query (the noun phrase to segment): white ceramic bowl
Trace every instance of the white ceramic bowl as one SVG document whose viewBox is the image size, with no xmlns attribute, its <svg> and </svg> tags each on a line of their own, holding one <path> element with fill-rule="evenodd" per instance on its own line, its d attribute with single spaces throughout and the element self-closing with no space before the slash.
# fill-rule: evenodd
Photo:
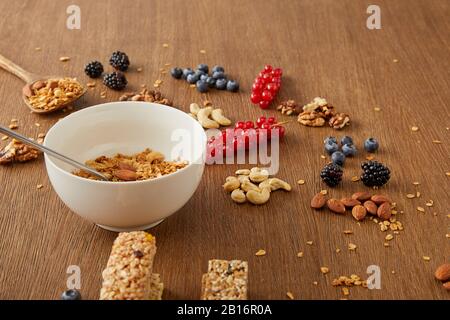
<svg viewBox="0 0 450 320">
<path fill-rule="evenodd" d="M 103 155 L 112 156 L 117 153 L 130 154 L 140 152 L 147 148 L 163 153 L 167 160 L 174 160 L 178 158 L 189 161 L 189 165 L 174 173 L 150 180 L 130 182 L 110 182 L 89 180 L 70 174 L 75 169 L 61 161 L 46 155 L 45 160 L 47 171 L 53 188 L 64 203 L 74 212 L 108 230 L 117 231 L 143 230 L 154 226 L 184 206 L 194 193 L 203 175 L 206 138 L 205 132 L 198 122 L 185 113 L 174 108 L 152 103 L 138 102 L 113 102 L 90 107 L 74 113 L 57 122 L 47 133 L 44 145 L 78 161 L 83 163 L 87 160 Z"/>
</svg>

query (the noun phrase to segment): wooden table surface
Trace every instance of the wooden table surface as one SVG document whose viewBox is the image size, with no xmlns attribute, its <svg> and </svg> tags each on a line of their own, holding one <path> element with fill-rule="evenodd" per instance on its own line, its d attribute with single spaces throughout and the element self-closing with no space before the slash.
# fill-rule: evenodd
<svg viewBox="0 0 450 320">
<path fill-rule="evenodd" d="M 249 296 L 253 299 L 285 299 L 288 290 L 298 299 L 339 299 L 343 297 L 341 290 L 330 285 L 334 276 L 356 274 L 366 277 L 366 267 L 377 264 L 381 269 L 381 290 L 351 289 L 350 299 L 450 299 L 449 295 L 433 277 L 435 267 L 450 260 L 449 178 L 450 76 L 450 2 L 445 0 L 417 0 L 375 1 L 381 8 L 382 30 L 366 29 L 367 7 L 374 1 L 181 1 L 75 1 L 81 7 L 81 30 L 66 29 L 66 9 L 73 1 L 2 1 L 0 5 L 0 53 L 32 72 L 76 76 L 85 83 L 90 80 L 83 73 L 83 65 L 92 59 L 100 59 L 109 71 L 107 60 L 111 52 L 120 49 L 130 56 L 133 68 L 128 72 L 129 90 L 139 90 L 142 83 L 151 86 L 156 79 L 165 80 L 160 90 L 186 112 L 190 103 L 209 99 L 234 120 L 255 119 L 262 114 L 285 120 L 292 119 L 277 112 L 274 107 L 264 112 L 249 102 L 251 82 L 267 62 L 284 69 L 282 88 L 277 102 L 291 98 L 303 104 L 318 96 L 324 97 L 339 110 L 351 114 L 352 124 L 339 133 L 328 127 L 318 128 L 303 127 L 295 121 L 286 125 L 287 135 L 281 146 L 279 177 L 293 184 L 293 192 L 276 192 L 265 206 L 235 205 L 221 187 L 223 180 L 237 168 L 252 166 L 219 165 L 207 167 L 197 192 L 183 208 L 151 231 L 157 238 L 158 249 L 154 269 L 160 273 L 166 288 L 163 299 L 198 299 L 202 280 L 209 258 L 242 259 L 249 262 Z M 37 161 L 0 168 L 0 299 L 58 299 L 66 284 L 68 265 L 78 265 L 81 269 L 81 293 L 85 299 L 98 299 L 102 272 L 117 234 L 103 230 L 72 213 L 59 199 L 50 185 L 42 158 Z M 309 206 L 312 195 L 324 188 L 318 173 L 328 159 L 321 158 L 325 135 L 352 135 L 361 152 L 355 159 L 347 159 L 344 181 L 338 188 L 328 189 L 331 196 L 339 198 L 367 188 L 349 179 L 359 173 L 359 164 L 367 157 L 361 145 L 368 136 L 378 137 L 382 147 L 375 157 L 391 167 L 392 179 L 381 191 L 390 196 L 404 213 L 397 216 L 406 228 L 385 248 L 385 234 L 369 219 L 358 225 L 350 215 L 339 216 L 326 211 L 314 212 Z M 19 120 L 19 132 L 35 138 L 68 113 L 61 112 L 48 116 L 32 115 L 21 100 L 22 81 L 0 70 L 0 123 L 7 126 L 13 117 Z M 199 63 L 223 65 L 229 74 L 241 83 L 242 90 L 238 94 L 212 91 L 203 96 L 183 82 L 159 73 L 167 62 L 173 66 L 194 67 Z M 120 94 L 108 90 L 106 100 L 99 97 L 104 88 L 98 79 L 98 85 L 76 105 L 76 109 L 118 99 Z M 409 200 L 405 194 L 420 191 L 421 198 Z M 255 257 L 258 249 L 266 249 L 267 256 Z M 327 276 L 320 273 L 322 265 L 331 269 Z M 70 56 L 70 62 L 59 62 L 60 56 Z M 349 242 L 357 245 L 356 251 L 347 250 Z M 424 206 L 428 200 L 434 200 L 434 207 Z M 354 230 L 352 235 L 344 235 L 344 229 Z M 417 206 L 425 207 L 425 213 L 416 211 Z M 307 181 L 303 186 L 295 183 L 300 179 Z M 299 250 L 304 252 L 304 258 L 296 257 Z M 37 191 L 38 183 L 45 186 Z M 2 148 L 9 141 L 1 141 Z"/>
</svg>

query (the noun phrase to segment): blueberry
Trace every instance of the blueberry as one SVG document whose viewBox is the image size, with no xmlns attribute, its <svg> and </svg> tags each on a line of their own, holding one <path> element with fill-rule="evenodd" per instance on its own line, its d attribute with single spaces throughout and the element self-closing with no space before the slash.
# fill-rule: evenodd
<svg viewBox="0 0 450 320">
<path fill-rule="evenodd" d="M 220 78 L 221 79 L 217 79 L 216 82 L 215 87 L 216 85 L 216 89 L 221 90 L 225 90 L 227 85 L 227 81 L 226 79 Z"/>
<path fill-rule="evenodd" d="M 194 73 L 187 75 L 187 82 L 191 84 L 193 84 L 197 82 L 199 80 L 200 76 L 200 75 Z"/>
<path fill-rule="evenodd" d="M 326 138 L 325 137 L 324 144 L 326 144 L 330 142 L 337 144 L 338 143 L 336 138 L 331 136 L 330 136 Z"/>
<path fill-rule="evenodd" d="M 187 77 L 189 74 L 193 74 L 195 72 L 190 68 L 185 68 L 187 69 L 183 69 L 182 79 L 183 77 L 183 79 L 187 79 Z"/>
<path fill-rule="evenodd" d="M 353 145 L 353 141 L 351 137 L 349 136 L 344 136 L 343 138 L 342 136 L 341 143 L 342 146 L 346 144 L 351 145 Z"/>
<path fill-rule="evenodd" d="M 200 64 L 197 66 L 197 70 L 200 70 L 207 74 L 209 70 L 209 68 L 207 64 Z"/>
<path fill-rule="evenodd" d="M 178 79 L 180 79 L 181 78 L 183 74 L 183 70 L 182 69 L 178 67 L 173 67 L 175 68 L 172 68 L 170 72 L 173 78 Z"/>
<path fill-rule="evenodd" d="M 339 148 L 338 144 L 331 141 L 330 141 L 324 145 L 324 147 L 328 154 L 331 155 L 335 152 L 339 150 Z"/>
<path fill-rule="evenodd" d="M 337 151 L 333 153 L 331 157 L 333 163 L 339 165 L 339 166 L 343 166 L 345 162 L 345 157 L 344 153 L 340 151 Z"/>
<path fill-rule="evenodd" d="M 226 87 L 227 91 L 233 92 L 237 92 L 239 89 L 239 84 L 238 82 L 233 80 L 229 80 Z"/>
<path fill-rule="evenodd" d="M 200 80 L 202 80 L 207 81 L 205 80 L 209 77 L 208 74 L 204 74 L 206 73 L 200 75 Z"/>
<path fill-rule="evenodd" d="M 218 79 L 226 79 L 226 77 L 224 73 L 225 72 L 219 71 L 215 71 L 217 72 L 213 72 L 212 77 L 217 80 Z"/>
<path fill-rule="evenodd" d="M 202 93 L 206 93 L 207 92 L 209 88 L 207 82 L 203 80 L 200 80 L 196 82 L 196 86 L 198 91 Z"/>
<path fill-rule="evenodd" d="M 356 147 L 354 145 L 350 144 L 344 144 L 342 147 L 342 152 L 343 152 L 345 156 L 351 157 L 356 155 L 357 151 Z"/>
<path fill-rule="evenodd" d="M 206 81 L 206 82 L 210 88 L 211 88 L 215 87 L 216 81 L 217 80 L 213 78 L 208 76 L 205 81 Z"/>
<path fill-rule="evenodd" d="M 75 289 L 70 289 L 68 290 L 63 292 L 61 296 L 61 300 L 81 300 L 81 295 L 79 291 Z"/>
<path fill-rule="evenodd" d="M 372 153 L 376 151 L 379 147 L 379 145 L 378 141 L 374 138 L 368 138 L 364 143 L 364 147 L 366 151 Z"/>
<path fill-rule="evenodd" d="M 217 65 L 213 67 L 212 72 L 212 73 L 216 72 L 220 72 L 224 73 L 225 71 L 223 67 Z"/>
</svg>

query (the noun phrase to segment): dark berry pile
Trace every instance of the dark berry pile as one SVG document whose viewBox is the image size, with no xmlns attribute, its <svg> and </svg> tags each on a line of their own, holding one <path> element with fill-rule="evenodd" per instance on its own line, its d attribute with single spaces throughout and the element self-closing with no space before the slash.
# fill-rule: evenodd
<svg viewBox="0 0 450 320">
<path fill-rule="evenodd" d="M 340 182 L 342 179 L 343 172 L 340 166 L 337 165 L 333 163 L 328 163 L 322 170 L 320 174 L 321 178 L 328 186 L 333 187 L 337 186 Z"/>
<path fill-rule="evenodd" d="M 237 92 L 239 89 L 239 84 L 237 81 L 229 79 L 228 78 L 224 71 L 224 68 L 220 66 L 214 66 L 210 73 L 209 68 L 207 64 L 199 64 L 195 71 L 190 68 L 180 69 L 182 68 L 176 67 L 171 69 L 171 74 L 173 78 L 178 79 L 182 79 L 186 80 L 190 84 L 194 84 L 199 92 L 204 93 L 208 92 L 208 90 L 214 88 L 218 90 L 226 90 L 232 92 Z"/>
<path fill-rule="evenodd" d="M 109 60 L 110 65 L 117 70 L 123 71 L 127 71 L 130 64 L 129 58 L 128 57 L 126 53 L 120 51 L 117 51 L 113 52 Z"/>
<path fill-rule="evenodd" d="M 91 78 L 96 78 L 100 77 L 104 70 L 103 65 L 98 61 L 92 61 L 85 65 L 85 67 L 84 72 Z"/>
<path fill-rule="evenodd" d="M 285 133 L 285 129 L 281 124 L 277 124 L 276 117 L 271 117 L 267 118 L 261 115 L 256 122 L 250 121 L 238 121 L 235 125 L 235 129 L 230 129 L 222 130 L 220 135 L 211 137 L 208 141 L 207 150 L 208 157 L 214 157 L 217 150 L 222 150 L 223 156 L 233 155 L 238 151 L 243 149 L 248 150 L 251 146 L 251 145 L 256 147 L 260 140 L 260 139 L 264 139 L 268 141 L 276 134 L 280 139 L 284 137 Z"/>
<path fill-rule="evenodd" d="M 110 88 L 114 90 L 121 90 L 125 88 L 128 82 L 124 74 L 120 72 L 111 72 L 113 73 L 106 74 L 104 75 L 103 82 L 108 88 Z"/>
<path fill-rule="evenodd" d="M 389 181 L 390 177 L 390 172 L 389 168 L 382 164 L 376 161 L 369 161 L 361 164 L 361 169 L 362 167 L 363 172 L 361 176 L 361 179 L 364 184 L 369 187 L 381 187 Z"/>
<path fill-rule="evenodd" d="M 282 68 L 274 68 L 270 65 L 266 65 L 256 78 L 252 86 L 252 91 L 250 99 L 253 104 L 258 104 L 261 109 L 267 109 L 272 101 L 274 100 L 281 86 Z"/>
</svg>

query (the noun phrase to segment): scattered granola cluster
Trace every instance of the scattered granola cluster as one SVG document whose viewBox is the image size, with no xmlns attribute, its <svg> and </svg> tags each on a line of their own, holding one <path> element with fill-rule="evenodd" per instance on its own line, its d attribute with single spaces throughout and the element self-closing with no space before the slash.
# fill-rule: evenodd
<svg viewBox="0 0 450 320">
<path fill-rule="evenodd" d="M 159 91 L 151 90 L 144 88 L 139 93 L 133 92 L 128 92 L 119 97 L 120 102 L 121 101 L 137 101 L 152 102 L 169 106 L 173 106 L 171 101 L 163 96 Z"/>
<path fill-rule="evenodd" d="M 284 114 L 288 116 L 301 114 L 300 113 L 302 112 L 302 107 L 299 105 L 293 100 L 289 100 L 282 102 L 278 107 L 277 105 L 277 110 Z"/>
<path fill-rule="evenodd" d="M 335 129 L 341 129 L 350 124 L 350 119 L 348 115 L 344 113 L 338 113 L 324 98 L 316 97 L 313 101 L 303 107 L 303 112 L 300 113 L 298 117 L 298 122 L 306 126 L 319 127 L 324 126 L 327 121 L 329 126 Z"/>
<path fill-rule="evenodd" d="M 59 79 L 50 79 L 46 81 L 37 81 L 31 85 L 26 84 L 23 88 L 23 93 L 32 107 L 41 110 L 52 110 L 69 103 L 80 97 L 85 92 L 83 87 L 75 78 L 63 78 Z"/>
<path fill-rule="evenodd" d="M 130 156 L 121 154 L 118 154 L 112 157 L 101 156 L 94 160 L 90 160 L 86 161 L 86 165 L 94 169 L 108 177 L 111 181 L 116 182 L 132 181 L 153 179 L 176 172 L 178 170 L 183 168 L 187 165 L 187 161 L 164 161 L 164 155 L 160 153 L 147 148 L 142 152 Z M 88 179 L 97 180 L 98 178 L 83 170 L 79 170 L 72 173 L 76 175 Z"/>
<path fill-rule="evenodd" d="M 360 286 L 366 288 L 368 287 L 367 282 L 366 280 L 362 280 L 358 275 L 354 274 L 353 274 L 349 277 L 345 276 L 341 276 L 337 278 L 332 280 L 332 286 L 338 287 L 342 287 L 342 292 L 344 296 L 349 296 L 350 292 L 348 287 Z"/>
<path fill-rule="evenodd" d="M 16 162 L 25 162 L 30 161 L 35 159 L 39 156 L 40 152 L 37 150 L 15 139 L 13 139 L 7 146 L 0 151 L 0 165 L 5 165 L 10 164 Z"/>
</svg>

